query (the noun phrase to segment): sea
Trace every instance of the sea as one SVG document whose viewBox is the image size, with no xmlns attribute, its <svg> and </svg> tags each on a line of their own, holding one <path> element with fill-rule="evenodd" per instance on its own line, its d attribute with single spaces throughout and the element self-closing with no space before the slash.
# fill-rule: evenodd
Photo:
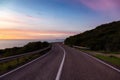
<svg viewBox="0 0 120 80">
<path fill-rule="evenodd" d="M 44 41 L 51 42 L 49 43 L 54 42 L 63 42 L 65 40 L 63 39 L 49 39 L 51 40 L 47 39 L 49 40 L 0 40 L 0 49 L 3 49 L 17 47 L 21 47 L 29 43 L 29 42 L 33 42 L 42 41 L 43 42 Z"/>
</svg>

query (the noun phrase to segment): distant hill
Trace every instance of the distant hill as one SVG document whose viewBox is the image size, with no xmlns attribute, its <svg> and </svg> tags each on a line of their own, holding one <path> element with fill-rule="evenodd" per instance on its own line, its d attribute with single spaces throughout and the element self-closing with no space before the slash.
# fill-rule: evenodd
<svg viewBox="0 0 120 80">
<path fill-rule="evenodd" d="M 10 56 L 17 55 L 30 52 L 42 49 L 48 47 L 50 44 L 47 42 L 43 42 L 40 41 L 36 42 L 30 42 L 22 47 L 16 47 L 3 49 L 0 49 L 0 57 L 6 57 Z"/>
<path fill-rule="evenodd" d="M 105 24 L 99 26 L 94 29 L 84 32 L 74 36 L 71 36 L 65 40 L 65 44 L 69 45 L 73 45 L 80 46 L 88 47 L 93 50 L 98 50 L 113 51 L 120 51 L 120 21 L 118 21 L 114 22 Z"/>
</svg>

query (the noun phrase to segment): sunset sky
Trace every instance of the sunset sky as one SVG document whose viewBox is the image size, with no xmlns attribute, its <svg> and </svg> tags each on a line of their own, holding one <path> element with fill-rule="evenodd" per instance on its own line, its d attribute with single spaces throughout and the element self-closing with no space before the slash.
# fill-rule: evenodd
<svg viewBox="0 0 120 80">
<path fill-rule="evenodd" d="M 0 0 L 0 39 L 62 39 L 75 34 L 88 30 L 92 29 L 101 24 L 120 20 L 120 0 Z"/>
</svg>

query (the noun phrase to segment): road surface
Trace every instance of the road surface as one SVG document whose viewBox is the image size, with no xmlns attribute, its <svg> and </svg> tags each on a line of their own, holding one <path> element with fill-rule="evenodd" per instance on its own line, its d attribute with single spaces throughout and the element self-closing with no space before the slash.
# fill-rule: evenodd
<svg viewBox="0 0 120 80">
<path fill-rule="evenodd" d="M 88 55 L 73 48 L 71 48 L 62 44 L 53 44 L 52 50 L 46 54 L 46 55 L 35 60 L 29 64 L 8 74 L 7 74 L 0 76 L 0 80 L 120 80 L 120 72 L 104 64 L 92 57 L 88 56 Z"/>
</svg>

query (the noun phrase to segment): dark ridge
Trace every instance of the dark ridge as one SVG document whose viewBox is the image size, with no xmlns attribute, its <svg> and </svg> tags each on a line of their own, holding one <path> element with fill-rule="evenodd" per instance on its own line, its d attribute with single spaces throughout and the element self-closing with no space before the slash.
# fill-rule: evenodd
<svg viewBox="0 0 120 80">
<path fill-rule="evenodd" d="M 69 45 L 73 46 L 71 45 L 81 46 L 88 47 L 93 50 L 98 50 L 113 51 L 120 51 L 120 21 L 115 21 L 115 22 L 104 24 L 99 26 L 94 29 L 78 34 L 77 35 L 68 37 L 65 41 L 65 44 Z"/>
<path fill-rule="evenodd" d="M 37 50 L 42 49 L 49 46 L 50 44 L 47 42 L 43 42 L 39 41 L 37 42 L 30 42 L 24 46 L 22 47 L 20 47 L 8 48 L 1 50 L 0 51 L 0 57 L 6 57 L 16 55 L 25 53 L 30 52 Z"/>
</svg>

